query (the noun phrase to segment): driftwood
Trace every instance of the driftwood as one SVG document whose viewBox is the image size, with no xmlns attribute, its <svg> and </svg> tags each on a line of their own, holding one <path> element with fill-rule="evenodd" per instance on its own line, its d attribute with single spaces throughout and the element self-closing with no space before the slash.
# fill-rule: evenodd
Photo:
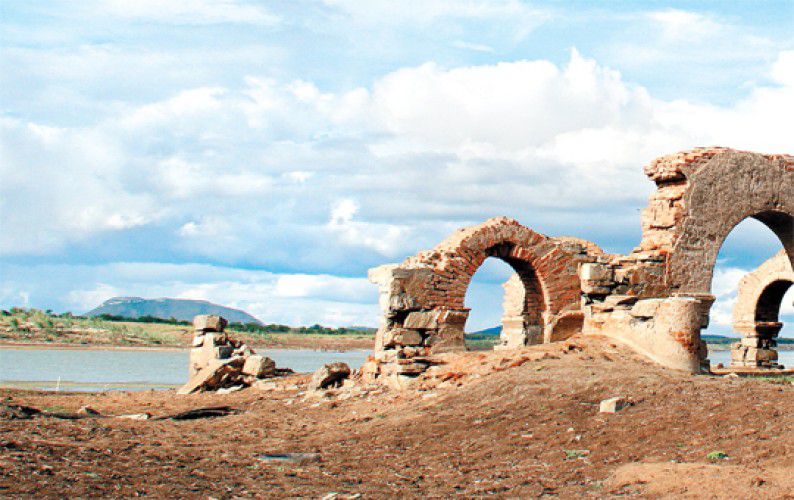
<svg viewBox="0 0 794 500">
<path fill-rule="evenodd" d="M 240 411 L 228 406 L 217 406 L 215 407 L 206 407 L 198 408 L 171 415 L 156 418 L 156 420 L 162 420 L 166 419 L 177 420 L 189 420 L 205 418 L 210 418 L 226 416 L 230 414 L 236 414 Z"/>
</svg>

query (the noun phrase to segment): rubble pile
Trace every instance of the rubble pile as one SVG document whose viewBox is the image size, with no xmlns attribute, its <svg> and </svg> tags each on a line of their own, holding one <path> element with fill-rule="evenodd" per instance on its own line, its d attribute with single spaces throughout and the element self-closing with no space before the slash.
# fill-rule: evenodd
<svg viewBox="0 0 794 500">
<path fill-rule="evenodd" d="M 222 317 L 213 315 L 201 315 L 194 318 L 194 335 L 189 363 L 189 380 L 177 393 L 182 394 L 189 394 L 193 392 L 215 390 L 236 387 L 247 387 L 261 379 L 271 378 L 283 374 L 293 372 L 288 369 L 277 369 L 275 363 L 272 359 L 257 354 L 249 347 L 243 343 L 230 338 L 225 331 L 228 322 Z"/>
</svg>

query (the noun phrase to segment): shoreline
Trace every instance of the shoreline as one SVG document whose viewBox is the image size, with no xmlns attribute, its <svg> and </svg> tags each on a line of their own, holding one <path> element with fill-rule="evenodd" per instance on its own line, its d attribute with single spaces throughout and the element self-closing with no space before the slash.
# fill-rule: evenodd
<svg viewBox="0 0 794 500">
<path fill-rule="evenodd" d="M 9 349 L 26 349 L 89 350 L 138 351 L 187 351 L 191 350 L 191 345 L 149 345 L 87 344 L 47 342 L 16 342 L 0 341 L 0 350 Z M 289 343 L 285 345 L 251 344 L 251 348 L 255 350 L 303 350 L 327 352 L 371 351 L 372 347 L 336 348 L 318 348 L 311 346 L 305 346 Z M 730 351 L 730 344 L 707 344 L 709 351 L 718 352 Z M 776 351 L 794 351 L 794 344 L 783 344 L 776 347 Z"/>
<path fill-rule="evenodd" d="M 145 351 L 160 352 L 183 351 L 187 352 L 192 348 L 188 345 L 181 346 L 139 345 L 88 344 L 52 343 L 40 343 L 32 342 L 26 343 L 4 342 L 0 342 L 0 350 L 80 350 L 103 351 Z M 265 351 L 306 351 L 329 352 L 362 352 L 371 351 L 371 348 L 331 349 L 315 348 L 307 346 L 301 346 L 287 345 L 283 346 L 251 345 L 251 349 Z"/>
</svg>

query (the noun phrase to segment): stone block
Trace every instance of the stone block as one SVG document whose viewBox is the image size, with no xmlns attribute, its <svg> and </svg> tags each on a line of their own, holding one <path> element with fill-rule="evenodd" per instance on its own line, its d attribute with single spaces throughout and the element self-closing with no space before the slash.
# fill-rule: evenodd
<svg viewBox="0 0 794 500">
<path fill-rule="evenodd" d="M 418 311 L 409 313 L 406 318 L 403 324 L 404 327 L 410 329 L 433 329 L 438 328 L 439 324 L 438 322 L 441 311 L 435 310 L 431 311 Z"/>
<path fill-rule="evenodd" d="M 327 364 L 315 371 L 309 384 L 309 390 L 319 390 L 331 387 L 337 387 L 341 385 L 344 380 L 350 376 L 351 371 L 348 365 L 342 362 L 335 362 Z"/>
<path fill-rule="evenodd" d="M 746 347 L 759 348 L 764 347 L 764 340 L 758 337 L 743 337 L 740 342 L 741 345 Z"/>
<path fill-rule="evenodd" d="M 647 300 L 641 300 L 634 304 L 630 312 L 631 316 L 638 318 L 650 319 L 656 316 L 663 299 L 649 299 Z"/>
<path fill-rule="evenodd" d="M 258 355 L 251 355 L 246 358 L 241 372 L 245 375 L 250 375 L 259 378 L 270 377 L 275 375 L 276 364 L 271 358 Z"/>
<path fill-rule="evenodd" d="M 195 317 L 194 316 L 193 325 L 196 330 L 204 331 L 223 332 L 228 323 L 226 319 L 216 315 L 199 315 Z"/>
<path fill-rule="evenodd" d="M 611 293 L 612 289 L 608 286 L 604 286 L 599 284 L 599 282 L 581 281 L 581 289 L 584 294 L 591 295 L 607 295 Z"/>
<path fill-rule="evenodd" d="M 234 350 L 233 346 L 227 345 L 218 346 L 214 347 L 214 359 L 227 359 L 231 357 Z"/>
<path fill-rule="evenodd" d="M 223 360 L 211 360 L 208 365 L 200 369 L 197 373 L 190 377 L 189 381 L 177 391 L 177 394 L 189 394 L 201 390 L 211 390 L 219 388 L 219 385 L 226 375 L 231 375 L 240 370 L 241 366 L 242 358 L 231 358 Z"/>
<path fill-rule="evenodd" d="M 421 363 L 407 363 L 398 365 L 396 372 L 398 375 L 409 376 L 417 376 L 427 370 L 428 365 Z"/>
<path fill-rule="evenodd" d="M 402 329 L 397 333 L 393 337 L 393 342 L 395 345 L 406 346 L 418 346 L 422 345 L 423 341 L 423 337 L 420 333 L 413 330 Z"/>
<path fill-rule="evenodd" d="M 384 333 L 383 338 L 383 347 L 390 348 L 397 346 L 416 345 L 421 345 L 422 341 L 422 335 L 414 330 L 401 328 L 392 328 Z M 418 338 L 418 343 L 409 343 L 412 341 L 416 342 Z"/>
<path fill-rule="evenodd" d="M 747 348 L 745 356 L 745 361 L 753 361 L 757 362 L 772 361 L 777 361 L 778 357 L 777 351 L 770 349 L 760 349 L 750 347 L 752 348 Z"/>
<path fill-rule="evenodd" d="M 600 407 L 599 409 L 600 413 L 615 413 L 630 405 L 628 401 L 624 398 L 620 397 L 613 397 L 600 402 Z"/>
<path fill-rule="evenodd" d="M 200 347 L 203 345 L 204 341 L 204 336 L 203 334 L 201 335 L 195 335 L 192 340 L 192 346 L 195 347 Z"/>
<path fill-rule="evenodd" d="M 611 268 L 603 264 L 595 263 L 585 263 L 581 265 L 579 274 L 582 281 L 601 282 L 608 282 L 613 280 L 613 272 Z"/>
</svg>

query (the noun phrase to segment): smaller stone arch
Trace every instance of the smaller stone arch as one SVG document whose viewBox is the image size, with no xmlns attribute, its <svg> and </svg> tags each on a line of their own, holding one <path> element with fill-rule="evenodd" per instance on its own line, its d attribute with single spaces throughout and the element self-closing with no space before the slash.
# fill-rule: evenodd
<svg viewBox="0 0 794 500">
<path fill-rule="evenodd" d="M 742 367 L 783 368 L 777 362 L 778 358 L 776 338 L 783 326 L 779 319 L 779 313 L 783 299 L 788 290 L 794 283 L 794 270 L 786 252 L 783 250 L 764 263 L 757 269 L 742 278 L 739 285 L 737 300 L 733 310 L 733 330 L 742 335 L 741 341 L 732 345 L 732 366 Z"/>
<path fill-rule="evenodd" d="M 581 310 L 581 286 L 578 273 L 579 265 L 584 262 L 593 262 L 600 249 L 592 243 L 572 238 L 553 238 L 534 231 L 507 217 L 497 217 L 475 226 L 461 229 L 432 249 L 408 258 L 402 264 L 383 266 L 370 270 L 369 278 L 380 286 L 380 302 L 383 313 L 383 322 L 376 336 L 375 356 L 383 361 L 404 360 L 396 365 L 396 374 L 409 375 L 422 368 L 406 360 L 415 359 L 431 354 L 466 349 L 464 338 L 469 309 L 465 307 L 465 296 L 472 276 L 487 258 L 495 257 L 509 264 L 516 273 L 506 288 L 517 292 L 508 296 L 505 320 L 506 331 L 502 338 L 502 348 L 511 348 L 551 339 L 553 327 L 562 316 Z M 566 319 L 565 324 L 570 329 L 574 323 Z"/>
</svg>

